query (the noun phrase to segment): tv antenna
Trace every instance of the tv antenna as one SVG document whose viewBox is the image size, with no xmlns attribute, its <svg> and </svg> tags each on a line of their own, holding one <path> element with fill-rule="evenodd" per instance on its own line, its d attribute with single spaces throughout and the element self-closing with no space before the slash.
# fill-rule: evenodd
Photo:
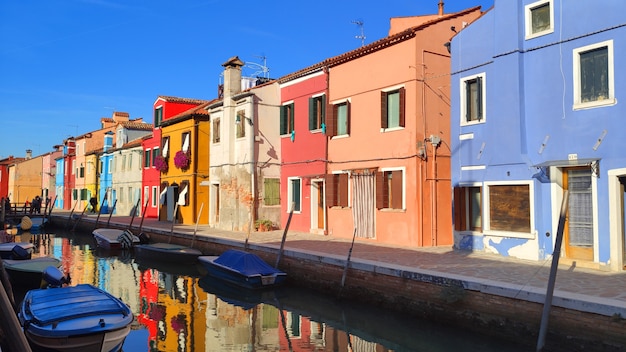
<svg viewBox="0 0 626 352">
<path fill-rule="evenodd" d="M 259 74 L 260 75 L 265 78 L 269 78 L 269 69 L 267 66 L 267 58 L 265 55 L 257 56 L 254 57 L 260 58 L 263 62 L 263 64 L 260 64 L 252 62 L 247 62 L 245 63 L 245 67 L 255 70 L 256 70 L 251 76 L 255 77 L 253 76 L 259 77 Z"/>
<path fill-rule="evenodd" d="M 366 37 L 364 34 L 364 22 L 360 20 L 355 20 L 351 22 L 359 27 L 360 31 L 360 35 L 355 36 L 356 39 L 360 39 L 361 41 L 361 45 L 363 48 L 364 44 L 364 39 L 365 41 Z"/>
</svg>

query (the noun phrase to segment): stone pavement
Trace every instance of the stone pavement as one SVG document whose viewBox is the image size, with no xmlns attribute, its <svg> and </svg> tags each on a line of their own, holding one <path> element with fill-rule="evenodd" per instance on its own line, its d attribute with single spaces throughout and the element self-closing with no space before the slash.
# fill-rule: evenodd
<svg viewBox="0 0 626 352">
<path fill-rule="evenodd" d="M 352 252 L 350 266 L 362 270 L 373 270 L 392 273 L 407 272 L 434 275 L 461 280 L 466 288 L 503 296 L 544 303 L 552 260 L 539 262 L 506 257 L 488 253 L 459 251 L 448 247 L 422 248 L 381 245 L 357 239 Z M 626 272 L 610 272 L 579 267 L 574 264 L 559 264 L 555 286 L 553 305 L 603 315 L 626 318 Z M 284 246 L 285 252 L 328 258 L 344 264 L 352 241 L 331 236 L 289 231 Z M 173 236 L 193 236 L 195 230 L 197 236 L 210 241 L 229 241 L 240 246 L 248 237 L 248 232 L 218 230 L 205 225 L 182 225 L 176 224 L 173 229 Z M 253 232 L 249 235 L 248 245 L 279 249 L 283 235 L 283 230 L 266 232 Z M 147 218 L 141 223 L 141 218 L 134 218 L 132 225 L 133 230 L 142 225 L 142 231 L 169 234 L 172 228 L 171 223 Z M 110 223 L 127 227 L 131 220 L 130 216 L 112 216 Z M 69 213 L 57 212 L 51 215 L 58 221 L 68 221 Z M 106 227 L 108 215 L 100 215 L 99 227 Z M 96 215 L 89 215 L 80 220 L 95 224 Z"/>
</svg>

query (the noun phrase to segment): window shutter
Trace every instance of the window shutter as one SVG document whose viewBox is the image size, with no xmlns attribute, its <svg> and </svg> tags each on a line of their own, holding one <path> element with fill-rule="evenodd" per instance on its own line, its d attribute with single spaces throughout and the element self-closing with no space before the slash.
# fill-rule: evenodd
<svg viewBox="0 0 626 352">
<path fill-rule="evenodd" d="M 454 206 L 454 229 L 457 231 L 461 231 L 465 229 L 465 216 L 466 212 L 465 205 L 465 195 L 464 188 L 460 187 L 454 187 L 454 198 L 453 202 Z"/>
<path fill-rule="evenodd" d="M 388 127 L 388 120 L 387 99 L 387 92 L 381 92 L 381 128 L 384 128 L 383 129 Z"/>
<path fill-rule="evenodd" d="M 326 199 L 326 203 L 328 207 L 331 207 L 336 205 L 336 192 L 335 175 L 331 174 L 327 174 L 325 178 L 326 189 L 326 193 L 325 195 Z"/>
<path fill-rule="evenodd" d="M 315 98 L 309 98 L 309 130 L 313 130 L 316 129 L 316 103 Z"/>
<path fill-rule="evenodd" d="M 337 105 L 332 104 L 328 110 L 329 114 L 328 114 L 326 130 L 327 131 L 327 135 L 331 137 L 336 135 L 336 127 Z"/>
<path fill-rule="evenodd" d="M 384 176 L 383 172 L 376 172 L 376 203 L 376 207 L 377 209 L 381 209 L 385 207 L 384 198 L 385 191 L 384 182 Z"/>
<path fill-rule="evenodd" d="M 350 134 L 351 116 L 351 112 L 350 103 L 349 101 L 346 101 L 346 116 L 347 114 L 346 123 L 346 131 L 349 136 Z"/>
<path fill-rule="evenodd" d="M 290 133 L 295 130 L 295 114 L 294 105 L 293 103 L 289 105 L 290 107 L 288 111 L 289 111 L 288 117 L 289 119 L 289 129 L 286 133 Z"/>
<path fill-rule="evenodd" d="M 465 121 L 467 122 L 471 121 L 471 106 L 472 102 L 471 87 L 471 81 L 467 80 L 469 81 L 465 81 Z"/>
<path fill-rule="evenodd" d="M 342 173 L 338 175 L 338 185 L 337 185 L 339 193 L 339 198 L 338 202 L 340 206 L 345 207 L 349 206 L 348 205 L 348 174 L 346 173 Z"/>
<path fill-rule="evenodd" d="M 483 116 L 482 117 L 483 112 L 483 108 L 482 103 L 483 99 L 482 98 L 482 77 L 477 77 L 476 83 L 477 85 L 477 92 L 476 96 L 477 102 L 476 101 L 477 107 L 477 120 L 480 121 L 482 120 Z"/>
<path fill-rule="evenodd" d="M 326 97 L 327 96 L 323 95 L 321 97 L 321 103 L 320 105 L 322 110 L 320 116 L 321 116 L 320 127 L 323 123 L 325 124 L 326 103 Z"/>
<path fill-rule="evenodd" d="M 286 106 L 281 106 L 280 109 L 280 132 L 279 130 L 280 135 L 284 135 L 287 134 L 286 117 Z"/>
<path fill-rule="evenodd" d="M 392 203 L 390 207 L 394 209 L 402 209 L 403 192 L 402 188 L 403 180 L 402 181 L 403 173 L 401 170 L 391 171 L 392 175 L 391 183 Z"/>
<path fill-rule="evenodd" d="M 399 124 L 401 127 L 405 127 L 405 97 L 406 93 L 405 92 L 405 88 L 403 87 L 404 88 L 400 88 L 399 93 L 400 102 L 399 103 Z"/>
</svg>

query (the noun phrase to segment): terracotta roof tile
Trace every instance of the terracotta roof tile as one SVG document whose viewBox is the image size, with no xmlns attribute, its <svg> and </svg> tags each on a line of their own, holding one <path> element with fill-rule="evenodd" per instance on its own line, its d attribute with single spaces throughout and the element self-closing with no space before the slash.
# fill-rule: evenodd
<svg viewBox="0 0 626 352">
<path fill-rule="evenodd" d="M 169 102 L 185 103 L 192 104 L 202 104 L 208 101 L 205 101 L 207 100 L 188 98 L 177 97 L 171 96 L 159 95 L 157 99 L 157 100 L 160 99 Z"/>
</svg>

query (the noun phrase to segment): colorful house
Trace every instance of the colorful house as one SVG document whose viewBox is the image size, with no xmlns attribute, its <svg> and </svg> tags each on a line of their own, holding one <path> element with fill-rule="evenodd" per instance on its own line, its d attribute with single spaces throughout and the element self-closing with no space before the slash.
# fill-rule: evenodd
<svg viewBox="0 0 626 352">
<path fill-rule="evenodd" d="M 451 29 L 461 28 L 481 15 L 480 6 L 456 13 L 444 14 L 441 6 L 439 15 L 402 18 L 399 24 L 393 20 L 389 36 L 360 48 L 327 60 L 329 73 L 328 104 L 326 111 L 326 133 L 328 137 L 328 164 L 325 184 L 328 234 L 338 237 L 352 238 L 353 234 L 359 239 L 397 245 L 418 246 L 439 246 L 452 244 L 451 194 L 450 175 L 449 90 L 450 57 L 445 45 L 454 33 Z M 298 184 L 292 182 L 288 185 L 293 195 Z"/>
<path fill-rule="evenodd" d="M 280 203 L 282 216 L 281 227 L 285 226 L 293 207 L 290 224 L 292 230 L 322 234 L 326 234 L 325 178 L 327 163 L 326 113 L 328 90 L 328 69 L 324 64 L 318 64 L 279 79 L 281 92 L 280 129 L 281 157 L 280 199 L 286 200 Z"/>
<path fill-rule="evenodd" d="M 623 3 L 617 1 L 597 2 L 589 0 L 562 2 L 550 0 L 530 0 L 504 1 L 496 0 L 493 8 L 454 37 L 452 41 L 452 151 L 455 228 L 455 244 L 457 248 L 490 252 L 534 260 L 544 260 L 553 254 L 559 222 L 564 221 L 561 261 L 623 271 L 626 259 L 624 224 L 624 193 L 626 178 L 625 142 L 620 133 L 625 108 L 618 104 L 623 73 L 617 69 L 621 50 L 626 44 L 626 29 L 623 25 Z M 561 219 L 561 205 L 567 205 L 564 215 Z M 585 21 L 581 21 L 580 13 L 585 13 Z"/>
<path fill-rule="evenodd" d="M 41 186 L 42 192 L 42 197 L 44 200 L 43 206 L 48 205 L 48 209 L 53 205 L 47 201 L 54 202 L 56 197 L 55 177 L 56 171 L 56 159 L 62 155 L 62 146 L 58 145 L 52 147 L 56 150 L 46 153 L 42 155 L 42 182 Z"/>
<path fill-rule="evenodd" d="M 242 91 L 242 83 L 251 81 L 242 77 L 242 68 L 245 63 L 235 56 L 224 62 L 224 76 L 223 97 L 207 106 L 211 119 L 210 176 L 209 182 L 210 188 L 209 224 L 217 228 L 240 231 L 251 231 L 259 220 L 264 220 L 276 226 L 280 223 L 281 215 L 277 197 L 280 172 L 280 145 L 278 136 L 280 92 L 277 81 L 261 78 L 255 80 L 254 87 Z"/>
<path fill-rule="evenodd" d="M 158 96 L 156 100 L 153 104 L 153 132 L 151 136 L 146 136 L 143 140 L 142 144 L 144 156 L 143 161 L 143 171 L 142 182 L 144 203 L 148 202 L 145 216 L 149 218 L 158 218 L 160 207 L 160 172 L 155 165 L 155 161 L 158 156 L 162 156 L 161 143 L 161 123 L 183 112 L 193 108 L 205 102 L 203 100 L 165 96 Z"/>
<path fill-rule="evenodd" d="M 0 160 L 0 197 L 4 199 L 5 198 L 12 196 L 11 192 L 9 189 L 9 167 L 14 164 L 23 160 L 23 158 L 17 158 L 13 156 L 8 157 Z"/>
<path fill-rule="evenodd" d="M 209 187 L 202 185 L 203 181 L 208 181 L 209 173 L 209 156 L 210 132 L 209 115 L 205 108 L 209 102 L 205 102 L 197 106 L 161 122 L 162 156 L 168 167 L 161 169 L 161 192 L 163 199 L 158 219 L 170 221 L 176 219 L 176 223 L 189 224 L 199 223 L 206 224 L 208 216 L 200 214 L 201 209 L 207 215 L 209 200 Z"/>
</svg>

